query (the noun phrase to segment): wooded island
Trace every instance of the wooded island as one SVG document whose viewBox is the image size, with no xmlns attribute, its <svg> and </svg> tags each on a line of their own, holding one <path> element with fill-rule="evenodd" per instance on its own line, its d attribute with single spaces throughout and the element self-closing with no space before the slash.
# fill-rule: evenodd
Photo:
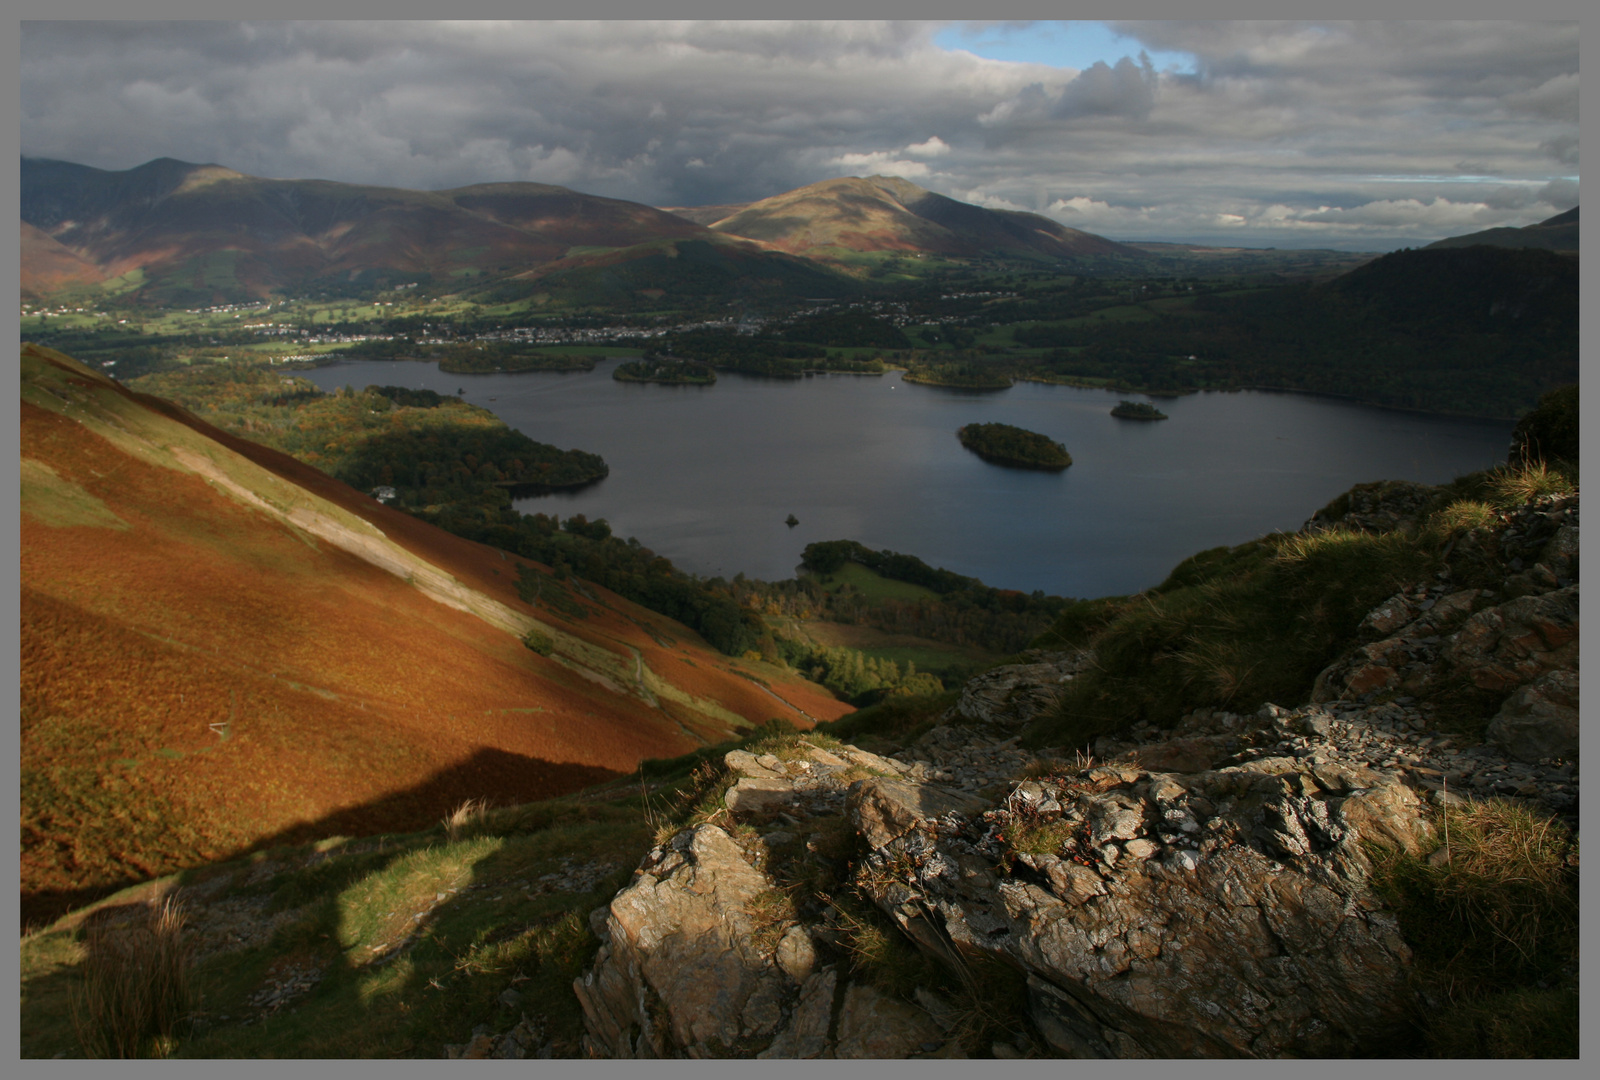
<svg viewBox="0 0 1600 1080">
<path fill-rule="evenodd" d="M 1002 423 L 968 424 L 957 430 L 957 434 L 963 446 L 990 463 L 1010 467 L 1059 471 L 1071 465 L 1073 461 L 1062 444 L 1054 442 L 1044 435 Z"/>
<path fill-rule="evenodd" d="M 1167 415 L 1161 412 L 1149 403 L 1123 400 L 1111 410 L 1111 416 L 1126 419 L 1154 421 L 1168 419 Z"/>
</svg>

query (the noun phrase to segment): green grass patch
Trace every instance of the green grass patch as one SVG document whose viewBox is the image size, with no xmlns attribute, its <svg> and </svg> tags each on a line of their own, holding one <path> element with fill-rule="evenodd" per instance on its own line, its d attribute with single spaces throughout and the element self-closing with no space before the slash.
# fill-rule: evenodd
<svg viewBox="0 0 1600 1080">
<path fill-rule="evenodd" d="M 583 1014 L 569 987 L 599 945 L 587 927 L 587 913 L 622 886 L 652 839 L 639 807 L 623 794 L 616 803 L 552 801 L 478 812 L 450 839 L 447 825 L 420 833 L 351 840 L 337 838 L 302 847 L 280 849 L 182 874 L 168 884 L 208 887 L 187 918 L 192 929 L 220 909 L 276 929 L 267 940 L 223 951 L 209 950 L 186 973 L 200 1001 L 193 1027 L 143 1051 L 181 1057 L 439 1057 L 446 1043 L 465 1043 L 480 1022 L 508 1031 L 522 1012 L 543 1017 L 556 1057 L 579 1057 Z M 70 1020 L 69 1002 L 84 995 L 93 914 L 79 923 L 70 919 L 25 937 L 22 942 L 24 1057 L 82 1056 L 87 1049 Z M 263 994 L 297 971 L 316 971 L 310 986 L 276 1009 L 262 1006 Z M 591 866 L 587 890 L 565 891 L 545 876 L 578 865 Z M 96 905 L 109 913 L 143 903 L 125 891 Z M 518 1011 L 498 1000 L 508 988 L 524 996 Z"/>
<path fill-rule="evenodd" d="M 1098 663 L 1067 686 L 1059 708 L 1025 732 L 1026 746 L 1079 745 L 1142 720 L 1166 725 L 1202 706 L 1248 712 L 1268 701 L 1290 707 L 1306 700 L 1316 676 L 1333 656 L 1354 645 L 1356 630 L 1367 611 L 1406 584 L 1427 579 L 1442 565 L 1443 530 L 1430 526 L 1414 536 L 1399 532 L 1378 535 L 1335 529 L 1313 534 L 1275 535 L 1237 547 L 1210 549 L 1182 562 L 1162 585 L 1136 597 L 1074 605 L 1041 642 L 1093 646 Z"/>
<path fill-rule="evenodd" d="M 872 627 L 816 620 L 795 621 L 773 617 L 768 620 L 777 632 L 804 639 L 822 647 L 849 648 L 880 661 L 891 661 L 903 668 L 913 664 L 918 671 L 932 674 L 949 683 L 962 681 L 1001 662 L 1001 654 L 969 646 L 956 645 L 906 634 L 891 634 Z"/>
<path fill-rule="evenodd" d="M 1432 1054 L 1441 1057 L 1578 1057 L 1577 986 L 1579 932 L 1578 841 L 1563 824 L 1521 804 L 1494 800 L 1445 810 L 1435 833 L 1449 844 L 1433 855 L 1374 849 L 1374 888 L 1396 912 L 1402 934 L 1414 952 L 1417 976 L 1426 992 L 1444 1005 L 1421 1018 Z"/>
<path fill-rule="evenodd" d="M 819 578 L 825 589 L 830 592 L 849 591 L 869 603 L 876 603 L 888 600 L 913 600 L 936 599 L 939 594 L 925 587 L 884 577 L 866 567 L 854 562 L 847 562 L 840 568 Z"/>
</svg>

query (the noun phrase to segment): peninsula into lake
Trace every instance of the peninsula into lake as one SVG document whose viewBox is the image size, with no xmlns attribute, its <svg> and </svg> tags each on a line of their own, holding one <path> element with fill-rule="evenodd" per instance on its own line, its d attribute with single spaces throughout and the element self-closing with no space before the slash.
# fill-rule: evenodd
<svg viewBox="0 0 1600 1080">
<path fill-rule="evenodd" d="M 1003 423 L 966 424 L 956 432 L 964 447 L 989 463 L 1015 468 L 1060 471 L 1071 465 L 1073 461 L 1064 446 L 1041 434 Z"/>
</svg>

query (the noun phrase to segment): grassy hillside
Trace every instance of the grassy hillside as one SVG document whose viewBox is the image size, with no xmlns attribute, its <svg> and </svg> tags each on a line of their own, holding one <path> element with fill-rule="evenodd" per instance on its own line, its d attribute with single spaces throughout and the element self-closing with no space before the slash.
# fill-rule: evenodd
<svg viewBox="0 0 1600 1080">
<path fill-rule="evenodd" d="M 21 737 L 24 919 L 38 919 L 115 886 L 273 842 L 420 827 L 468 797 L 507 803 L 561 794 L 632 768 L 641 757 L 676 753 L 778 715 L 802 725 L 849 710 L 818 687 L 762 663 L 724 658 L 685 628 L 596 587 L 582 586 L 574 602 L 527 604 L 516 591 L 519 574 L 548 574 L 548 569 L 448 534 L 384 506 L 288 456 L 225 434 L 160 399 L 141 397 L 62 356 L 29 346 L 22 353 Z M 552 640 L 547 656 L 525 646 L 520 638 L 535 627 Z"/>
</svg>

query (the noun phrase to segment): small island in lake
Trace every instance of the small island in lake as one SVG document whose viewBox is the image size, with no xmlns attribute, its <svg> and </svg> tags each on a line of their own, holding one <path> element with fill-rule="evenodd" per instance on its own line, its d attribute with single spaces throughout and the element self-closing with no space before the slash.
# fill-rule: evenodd
<svg viewBox="0 0 1600 1080">
<path fill-rule="evenodd" d="M 1111 415 L 1119 418 L 1151 421 L 1168 419 L 1167 415 L 1161 412 L 1149 403 L 1121 400 L 1118 405 L 1111 410 Z"/>
<path fill-rule="evenodd" d="M 621 363 L 613 372 L 613 378 L 620 381 L 649 382 L 668 384 L 709 385 L 716 381 L 716 374 L 710 365 L 701 361 L 652 358 Z"/>
<path fill-rule="evenodd" d="M 967 424 L 956 432 L 963 446 L 987 462 L 1008 467 L 1049 470 L 1063 470 L 1073 462 L 1062 444 L 1054 442 L 1044 435 L 1002 423 Z"/>
</svg>

